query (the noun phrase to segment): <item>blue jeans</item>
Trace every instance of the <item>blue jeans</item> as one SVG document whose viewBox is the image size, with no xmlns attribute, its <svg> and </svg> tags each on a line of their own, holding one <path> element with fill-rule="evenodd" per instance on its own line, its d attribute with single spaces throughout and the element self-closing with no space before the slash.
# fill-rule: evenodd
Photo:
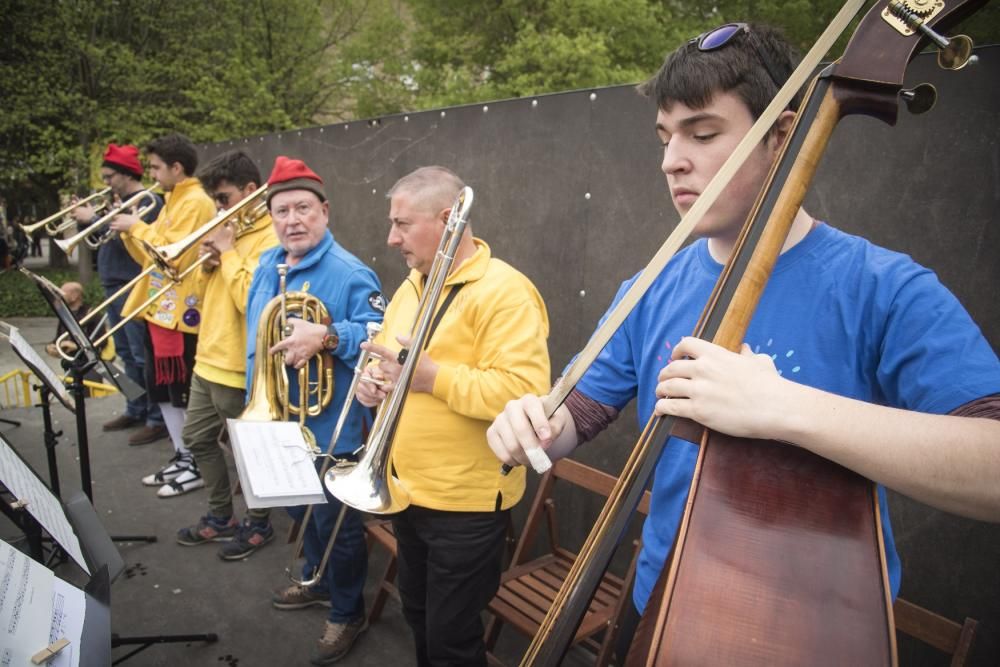
<svg viewBox="0 0 1000 667">
<path fill-rule="evenodd" d="M 130 322 L 113 334 L 117 354 L 122 360 L 127 377 L 142 387 L 146 387 L 143 373 L 144 357 L 144 349 L 143 338 L 145 325 L 142 319 L 133 318 Z M 129 416 L 138 419 L 145 419 L 148 426 L 162 426 L 164 423 L 160 408 L 148 393 L 133 401 L 127 400 L 125 413 Z M 127 295 L 123 295 L 110 304 L 107 310 L 109 327 L 115 326 L 122 318 L 122 311 Z M 105 287 L 106 298 L 110 296 L 119 288 L 115 287 Z"/>
<path fill-rule="evenodd" d="M 331 604 L 329 620 L 336 623 L 347 623 L 365 616 L 363 592 L 367 574 L 367 547 L 361 513 L 348 507 L 321 580 L 311 590 L 318 592 L 329 592 Z M 327 492 L 327 503 L 313 506 L 309 524 L 304 527 L 303 551 L 305 558 L 302 577 L 309 577 L 321 560 L 342 504 Z M 299 521 L 304 514 L 305 507 L 288 507 L 288 512 Z"/>
</svg>

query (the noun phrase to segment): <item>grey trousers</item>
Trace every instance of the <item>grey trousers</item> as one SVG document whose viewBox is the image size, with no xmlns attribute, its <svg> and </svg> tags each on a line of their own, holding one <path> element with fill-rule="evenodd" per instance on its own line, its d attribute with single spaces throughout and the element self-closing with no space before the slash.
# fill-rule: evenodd
<svg viewBox="0 0 1000 667">
<path fill-rule="evenodd" d="M 193 454 L 209 495 L 209 510 L 214 517 L 225 518 L 233 515 L 232 492 L 225 455 L 220 442 L 220 437 L 224 437 L 226 418 L 238 418 L 244 407 L 246 391 L 205 380 L 197 374 L 193 374 L 187 408 L 187 415 L 182 435 L 185 445 Z M 254 519 L 267 519 L 270 509 L 248 510 L 247 515 Z"/>
</svg>

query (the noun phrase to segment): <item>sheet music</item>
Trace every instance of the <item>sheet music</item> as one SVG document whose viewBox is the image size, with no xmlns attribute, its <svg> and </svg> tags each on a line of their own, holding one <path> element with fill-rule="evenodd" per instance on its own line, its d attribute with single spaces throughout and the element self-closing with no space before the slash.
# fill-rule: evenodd
<svg viewBox="0 0 1000 667">
<path fill-rule="evenodd" d="M 31 656 L 48 646 L 51 622 L 51 604 L 55 577 L 53 573 L 27 556 L 0 540 L 0 665 L 14 667 L 32 666 Z"/>
<path fill-rule="evenodd" d="M 78 667 L 80 660 L 80 651 L 86 608 L 86 595 L 84 591 L 55 577 L 53 587 L 51 620 L 49 636 L 50 644 L 64 637 L 71 643 L 46 664 L 50 667 Z"/>
<path fill-rule="evenodd" d="M 21 359 L 28 365 L 32 372 L 46 383 L 50 390 L 54 391 L 57 398 L 66 407 L 73 410 L 73 403 L 67 391 L 63 382 L 47 363 L 42 360 L 16 327 L 8 324 L 9 332 L 8 337 L 12 347 Z"/>
<path fill-rule="evenodd" d="M 26 509 L 66 552 L 87 574 L 91 574 L 86 562 L 78 539 L 66 516 L 61 503 L 17 455 L 8 443 L 0 436 L 0 480 L 18 500 L 27 503 Z"/>
<path fill-rule="evenodd" d="M 327 502 L 313 460 L 298 424 L 293 422 L 256 422 L 228 419 L 227 423 L 239 474 L 245 492 L 250 491 L 246 498 L 249 507 L 266 507 Z"/>
</svg>

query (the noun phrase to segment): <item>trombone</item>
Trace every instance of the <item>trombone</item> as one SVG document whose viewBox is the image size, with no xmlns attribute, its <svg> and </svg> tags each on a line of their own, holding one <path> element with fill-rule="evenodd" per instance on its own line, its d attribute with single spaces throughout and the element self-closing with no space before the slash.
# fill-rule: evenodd
<svg viewBox="0 0 1000 667">
<path fill-rule="evenodd" d="M 295 572 L 295 565 L 302 548 L 307 525 L 312 513 L 313 505 L 308 505 L 301 521 L 291 560 L 286 568 L 286 574 L 293 583 L 307 588 L 319 583 L 327 564 L 335 541 L 346 513 L 347 504 L 342 503 L 320 562 L 308 577 L 297 579 Z M 353 404 L 357 388 L 362 379 L 362 374 L 372 355 L 368 350 L 363 350 L 354 369 L 354 375 L 345 398 L 326 452 L 324 463 L 318 477 L 323 478 L 332 465 L 336 467 L 350 464 L 337 459 L 331 453 L 339 438 Z M 380 323 L 370 322 L 366 324 L 367 341 L 371 343 L 382 329 Z"/>
<path fill-rule="evenodd" d="M 183 239 L 157 248 L 139 238 L 139 242 L 147 255 L 159 269 L 173 278 L 176 274 L 175 262 L 188 251 L 223 224 L 237 222 L 237 236 L 250 230 L 253 226 L 267 211 L 266 197 L 268 190 L 267 185 L 252 192 L 229 209 L 218 213 L 214 218 L 206 223 Z"/>
<path fill-rule="evenodd" d="M 100 211 L 108 206 L 107 196 L 111 194 L 111 188 L 107 187 L 102 190 L 92 194 L 85 198 L 70 205 L 42 220 L 31 224 L 22 224 L 18 226 L 29 236 L 35 231 L 43 227 L 48 236 L 57 236 L 77 225 L 76 221 L 71 219 L 58 223 L 56 222 L 76 208 L 99 198 L 106 198 L 95 205 L 96 210 Z"/>
<path fill-rule="evenodd" d="M 139 191 L 73 236 L 67 239 L 56 239 L 55 243 L 62 249 L 67 256 L 71 256 L 78 244 L 82 242 L 94 251 L 115 236 L 115 232 L 109 229 L 101 231 L 102 227 L 115 217 L 129 209 L 139 206 L 134 215 L 142 217 L 156 208 L 158 201 L 153 191 L 159 184 L 154 184 L 151 188 Z M 145 203 L 140 206 L 141 201 Z"/>
<path fill-rule="evenodd" d="M 93 343 L 98 348 L 111 336 L 161 297 L 206 261 L 210 255 L 204 254 L 182 272 L 178 272 L 174 264 L 186 253 L 196 246 L 206 236 L 221 225 L 235 221 L 237 225 L 236 238 L 252 230 L 266 209 L 265 198 L 267 187 L 253 192 L 228 210 L 220 212 L 210 221 L 180 241 L 157 248 L 144 241 L 140 240 L 145 252 L 153 262 L 126 284 L 91 311 L 80 322 L 81 326 L 104 311 L 117 299 L 131 290 L 145 277 L 158 269 L 164 273 L 168 279 L 163 286 L 130 312 Z M 54 342 L 61 351 L 60 344 L 67 334 L 63 334 Z"/>
<path fill-rule="evenodd" d="M 334 467 L 327 471 L 323 481 L 328 491 L 343 503 L 362 511 L 377 514 L 397 513 L 410 505 L 410 495 L 391 470 L 391 449 L 397 424 L 438 303 L 468 221 L 468 214 L 473 201 L 473 190 L 465 186 L 459 193 L 454 202 L 433 263 L 427 279 L 427 285 L 418 304 L 416 318 L 411 334 L 410 347 L 401 351 L 399 357 L 402 366 L 399 378 L 378 410 L 361 458 L 357 463 Z"/>
</svg>

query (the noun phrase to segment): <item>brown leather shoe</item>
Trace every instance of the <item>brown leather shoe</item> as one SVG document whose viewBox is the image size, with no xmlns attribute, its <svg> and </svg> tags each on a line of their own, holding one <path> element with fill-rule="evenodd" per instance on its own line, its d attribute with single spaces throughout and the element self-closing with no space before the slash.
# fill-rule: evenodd
<svg viewBox="0 0 1000 667">
<path fill-rule="evenodd" d="M 151 426 L 145 425 L 128 438 L 128 444 L 133 446 L 138 445 L 150 444 L 164 438 L 168 437 L 168 431 L 164 425 L 156 426 Z"/>
<path fill-rule="evenodd" d="M 144 420 L 130 416 L 131 415 L 123 414 L 103 424 L 102 429 L 107 432 L 123 430 L 142 425 Z"/>
</svg>

